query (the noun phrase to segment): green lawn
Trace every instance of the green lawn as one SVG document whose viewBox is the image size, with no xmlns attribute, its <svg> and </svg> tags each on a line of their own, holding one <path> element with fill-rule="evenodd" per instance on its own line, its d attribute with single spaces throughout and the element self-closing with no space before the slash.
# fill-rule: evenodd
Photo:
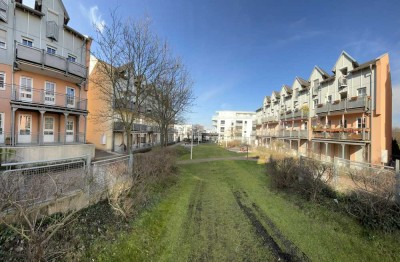
<svg viewBox="0 0 400 262">
<path fill-rule="evenodd" d="M 313 206 L 309 203 L 291 199 L 279 193 L 271 192 L 268 186 L 268 180 L 263 166 L 251 161 L 216 161 L 207 163 L 191 164 L 180 166 L 181 175 L 178 184 L 169 189 L 164 199 L 133 222 L 133 230 L 122 234 L 118 239 L 106 242 L 100 241 L 94 244 L 94 248 L 88 253 L 88 257 L 103 261 L 266 261 L 281 259 L 299 261 L 303 260 L 322 261 L 400 261 L 400 235 L 385 235 L 374 232 L 367 233 L 353 220 L 341 213 L 336 213 L 319 206 Z M 202 146 L 197 149 L 206 157 L 208 148 L 211 154 L 223 154 L 215 147 Z"/>
<path fill-rule="evenodd" d="M 221 147 L 215 144 L 200 144 L 198 147 L 197 145 L 193 147 L 193 159 L 215 158 L 226 157 L 234 157 L 246 155 L 244 153 L 240 153 L 232 152 Z M 186 160 L 190 159 L 190 146 L 186 147 L 189 152 L 188 154 L 185 154 L 180 157 L 179 160 Z"/>
</svg>

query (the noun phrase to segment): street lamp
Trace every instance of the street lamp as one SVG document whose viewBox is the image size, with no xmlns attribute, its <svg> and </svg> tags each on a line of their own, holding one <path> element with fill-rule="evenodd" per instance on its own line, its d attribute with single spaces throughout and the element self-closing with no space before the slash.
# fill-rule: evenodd
<svg viewBox="0 0 400 262">
<path fill-rule="evenodd" d="M 190 159 L 192 159 L 193 155 L 193 124 L 191 130 L 192 131 L 191 140 L 191 154 Z"/>
</svg>

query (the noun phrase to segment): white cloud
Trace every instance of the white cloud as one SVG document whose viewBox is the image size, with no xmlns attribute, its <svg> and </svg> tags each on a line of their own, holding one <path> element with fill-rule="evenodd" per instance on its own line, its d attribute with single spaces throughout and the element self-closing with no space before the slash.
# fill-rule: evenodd
<svg viewBox="0 0 400 262">
<path fill-rule="evenodd" d="M 101 32 L 103 32 L 105 25 L 106 24 L 104 19 L 103 19 L 101 14 L 97 5 L 87 8 L 82 4 L 80 2 L 79 7 L 79 8 L 81 12 L 90 22 L 93 25 Z"/>
</svg>

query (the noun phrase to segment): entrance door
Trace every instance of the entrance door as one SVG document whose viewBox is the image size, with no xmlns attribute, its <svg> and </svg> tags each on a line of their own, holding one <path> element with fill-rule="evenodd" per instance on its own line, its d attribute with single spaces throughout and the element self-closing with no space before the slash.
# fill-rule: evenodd
<svg viewBox="0 0 400 262">
<path fill-rule="evenodd" d="M 4 142 L 4 122 L 5 120 L 4 113 L 0 113 L 0 144 L 3 144 Z"/>
<path fill-rule="evenodd" d="M 50 82 L 46 82 L 45 85 L 45 94 L 44 99 L 45 104 L 55 105 L 55 83 Z"/>
<path fill-rule="evenodd" d="M 32 121 L 32 116 L 30 115 L 19 115 L 19 130 L 18 143 L 31 143 L 31 139 Z"/>
<path fill-rule="evenodd" d="M 20 85 L 20 89 L 19 100 L 31 102 L 32 100 L 32 88 L 33 82 L 32 78 L 25 77 L 21 77 Z"/>
<path fill-rule="evenodd" d="M 74 108 L 75 106 L 75 89 L 68 87 L 67 86 L 66 95 L 66 101 L 67 107 L 69 107 Z"/>
<path fill-rule="evenodd" d="M 68 118 L 67 123 L 66 138 L 66 142 L 74 142 L 74 121 L 69 119 Z"/>
<path fill-rule="evenodd" d="M 46 116 L 44 118 L 44 131 L 43 142 L 46 143 L 53 143 L 54 141 L 54 117 Z"/>
</svg>

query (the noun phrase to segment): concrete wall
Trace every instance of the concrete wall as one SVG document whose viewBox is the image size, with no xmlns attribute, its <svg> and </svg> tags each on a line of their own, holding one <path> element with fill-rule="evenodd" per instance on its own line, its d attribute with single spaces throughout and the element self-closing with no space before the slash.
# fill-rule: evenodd
<svg viewBox="0 0 400 262">
<path fill-rule="evenodd" d="M 7 149 L 11 149 L 15 151 L 18 158 L 22 158 L 24 162 L 39 161 L 50 160 L 54 160 L 66 158 L 70 158 L 86 156 L 90 156 L 94 159 L 95 151 L 95 146 L 92 144 L 78 144 L 74 145 L 61 145 L 38 146 L 16 147 L 4 147 Z"/>
</svg>

